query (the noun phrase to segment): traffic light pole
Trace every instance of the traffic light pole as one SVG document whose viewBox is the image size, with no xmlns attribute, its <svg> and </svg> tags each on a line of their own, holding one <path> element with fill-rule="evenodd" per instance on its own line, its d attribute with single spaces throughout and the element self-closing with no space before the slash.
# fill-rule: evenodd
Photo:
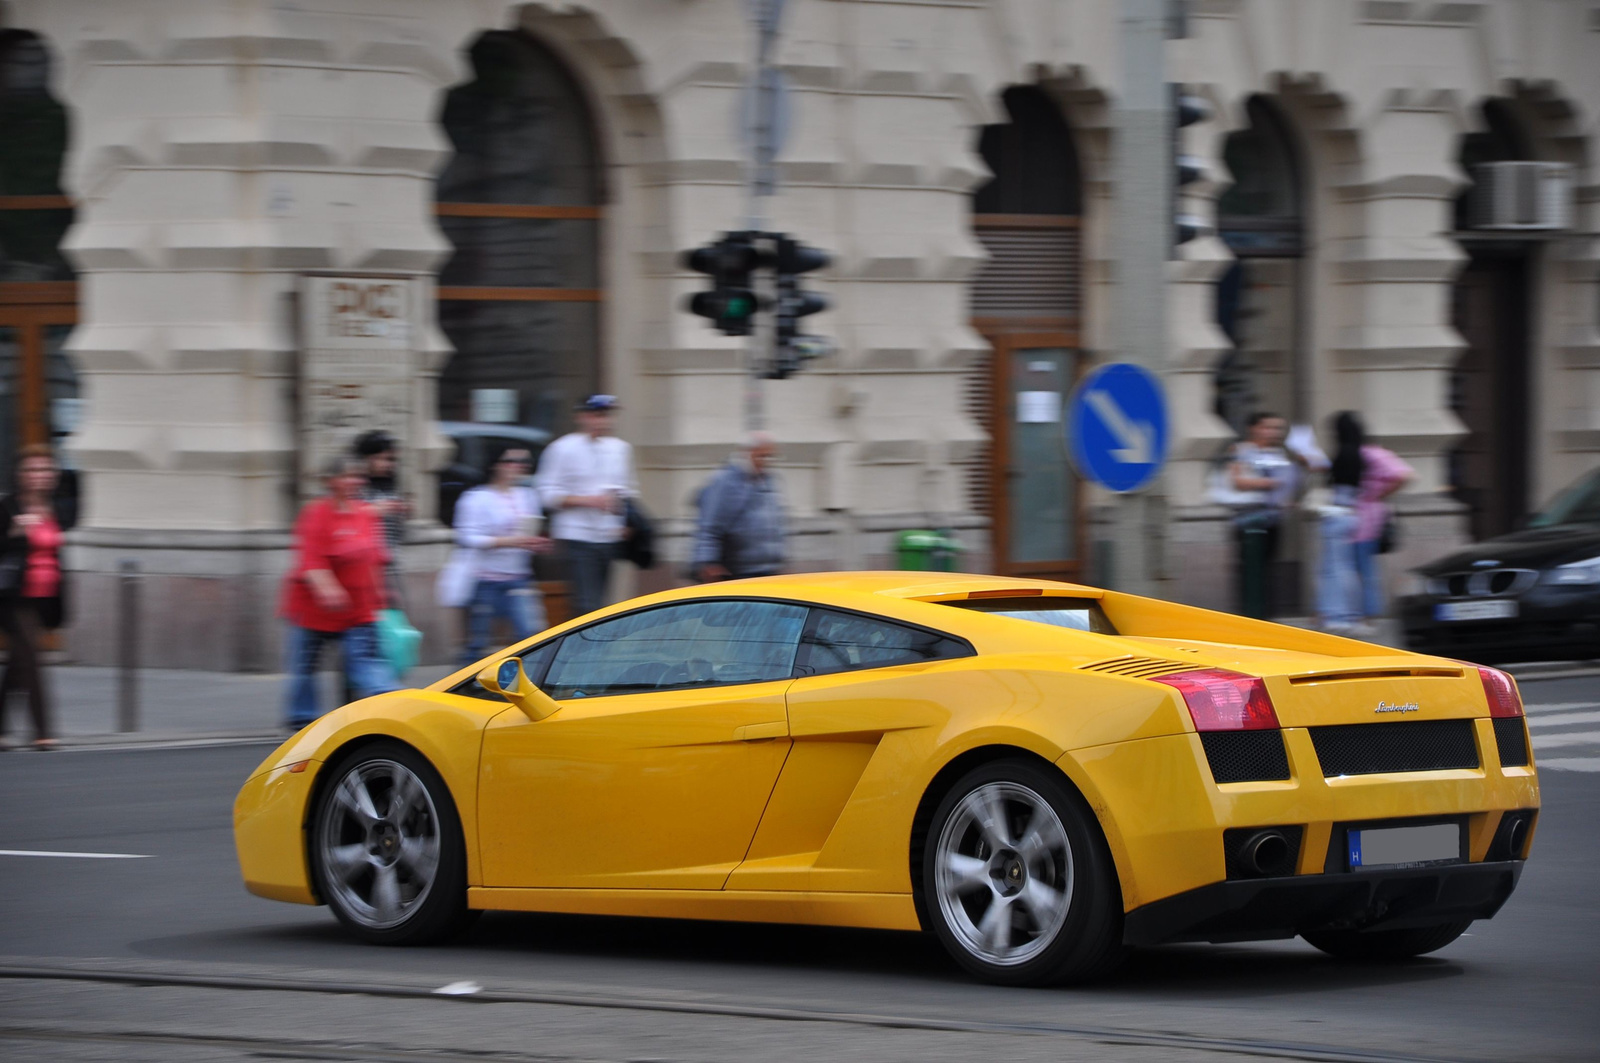
<svg viewBox="0 0 1600 1063">
<path fill-rule="evenodd" d="M 1164 67 L 1168 0 L 1121 0 L 1120 40 L 1122 81 L 1114 114 L 1113 171 L 1115 194 L 1113 236 L 1116 255 L 1115 340 L 1118 358 L 1140 365 L 1164 381 L 1167 367 L 1166 304 L 1166 262 L 1172 241 L 1168 202 L 1172 193 L 1170 105 Z M 1163 472 L 1144 490 L 1117 495 L 1113 506 L 1111 568 L 1106 580 L 1116 590 L 1154 596 L 1167 580 L 1168 503 Z"/>
<path fill-rule="evenodd" d="M 750 155 L 747 176 L 748 199 L 746 229 L 755 234 L 767 230 L 765 203 L 777 190 L 775 161 L 778 150 L 778 115 L 780 87 L 772 60 L 786 0 L 746 0 L 756 32 L 749 105 L 750 126 L 744 132 Z M 744 354 L 744 422 L 747 433 L 766 428 L 763 375 L 763 364 L 775 360 L 775 327 L 771 315 L 758 314 Z M 775 293 L 765 290 L 766 280 L 758 280 L 757 297 L 771 298 Z"/>
</svg>

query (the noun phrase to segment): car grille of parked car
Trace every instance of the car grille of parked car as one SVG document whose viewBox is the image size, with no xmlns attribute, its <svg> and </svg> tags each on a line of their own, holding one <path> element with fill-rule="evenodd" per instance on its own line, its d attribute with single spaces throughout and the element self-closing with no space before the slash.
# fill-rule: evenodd
<svg viewBox="0 0 1600 1063">
<path fill-rule="evenodd" d="M 1492 720 L 1499 753 L 1500 762 L 1503 767 L 1523 767 L 1531 763 L 1526 731 L 1523 717 L 1503 717 Z"/>
<path fill-rule="evenodd" d="M 1538 581 L 1539 571 L 1516 568 L 1500 568 L 1490 570 L 1452 573 L 1428 578 L 1428 591 L 1435 596 L 1456 598 L 1518 595 L 1529 589 Z"/>
<path fill-rule="evenodd" d="M 1395 772 L 1476 768 L 1481 766 L 1470 719 L 1322 726 L 1309 729 L 1324 776 L 1329 777 Z"/>
<path fill-rule="evenodd" d="M 1281 732 L 1273 730 L 1201 732 L 1200 736 L 1214 780 L 1218 783 L 1288 780 L 1291 776 Z"/>
</svg>

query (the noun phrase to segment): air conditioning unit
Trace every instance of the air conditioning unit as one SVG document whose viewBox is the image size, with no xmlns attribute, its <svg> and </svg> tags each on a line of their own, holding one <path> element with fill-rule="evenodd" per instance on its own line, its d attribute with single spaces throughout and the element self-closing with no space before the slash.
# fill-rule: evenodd
<svg viewBox="0 0 1600 1063">
<path fill-rule="evenodd" d="M 1467 226 L 1475 230 L 1518 231 L 1564 231 L 1572 228 L 1572 171 L 1568 163 L 1531 161 L 1496 161 L 1472 166 L 1473 187 L 1468 192 Z"/>
</svg>

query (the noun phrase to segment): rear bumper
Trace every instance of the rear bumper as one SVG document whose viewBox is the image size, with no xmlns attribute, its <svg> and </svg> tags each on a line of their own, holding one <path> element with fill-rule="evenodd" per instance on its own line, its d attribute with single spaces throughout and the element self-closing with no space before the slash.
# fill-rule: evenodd
<svg viewBox="0 0 1600 1063">
<path fill-rule="evenodd" d="M 1234 941 L 1292 937 L 1302 932 L 1327 929 L 1397 929 L 1493 916 L 1510 896 L 1520 877 L 1524 861 L 1512 860 L 1415 869 L 1298 876 L 1217 882 L 1148 904 L 1126 913 L 1124 939 L 1131 946 L 1183 941 Z"/>
</svg>

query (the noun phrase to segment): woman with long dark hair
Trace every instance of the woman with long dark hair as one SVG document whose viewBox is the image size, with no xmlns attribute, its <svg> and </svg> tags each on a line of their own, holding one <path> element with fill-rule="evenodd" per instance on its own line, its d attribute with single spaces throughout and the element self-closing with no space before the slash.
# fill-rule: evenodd
<svg viewBox="0 0 1600 1063">
<path fill-rule="evenodd" d="M 1356 414 L 1346 411 L 1337 414 L 1333 421 L 1336 446 L 1328 476 L 1329 499 L 1320 506 L 1321 551 L 1318 581 L 1318 611 L 1322 624 L 1327 630 L 1340 633 L 1353 633 L 1360 618 L 1360 582 L 1355 541 L 1358 496 L 1363 473 L 1364 430 Z"/>
<path fill-rule="evenodd" d="M 1319 612 L 1327 629 L 1367 634 L 1366 623 L 1385 614 L 1386 606 L 1379 555 L 1385 526 L 1391 516 L 1386 500 L 1412 479 L 1412 468 L 1390 450 L 1367 441 L 1363 425 L 1356 414 L 1345 410 L 1334 417 L 1336 448 L 1329 476 L 1332 501 L 1322 508 L 1323 556 L 1319 586 Z"/>
<path fill-rule="evenodd" d="M 31 443 L 18 453 L 14 492 L 0 501 L 0 523 L 6 528 L 0 546 L 0 630 L 5 636 L 8 654 L 4 676 L 0 683 L 0 733 L 3 729 L 11 693 L 27 693 L 34 734 L 34 749 L 51 750 L 58 744 L 52 729 L 50 705 L 42 662 L 42 645 L 46 632 L 58 628 L 64 620 L 64 584 L 59 553 L 70 523 L 55 493 L 60 474 L 49 446 Z M 9 749 L 9 741 L 0 736 L 0 744 Z"/>
</svg>

